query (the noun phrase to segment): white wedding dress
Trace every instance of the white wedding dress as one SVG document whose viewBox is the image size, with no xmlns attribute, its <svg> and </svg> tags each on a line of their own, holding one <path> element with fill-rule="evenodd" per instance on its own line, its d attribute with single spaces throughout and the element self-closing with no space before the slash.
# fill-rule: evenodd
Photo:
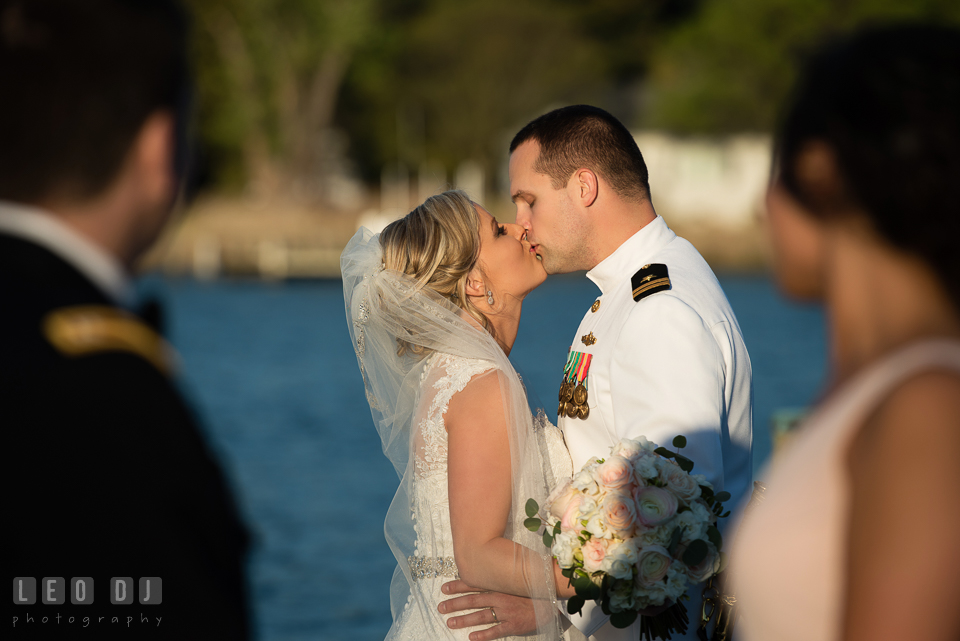
<svg viewBox="0 0 960 641">
<path fill-rule="evenodd" d="M 450 520 L 447 475 L 447 433 L 444 423 L 444 415 L 453 396 L 465 388 L 472 378 L 494 368 L 493 362 L 435 353 L 423 371 L 421 393 L 417 410 L 413 446 L 412 516 L 416 531 L 415 554 L 407 559 L 414 579 L 411 593 L 401 615 L 395 623 L 387 639 L 401 641 L 445 639 L 467 639 L 470 632 L 488 626 L 451 630 L 445 623 L 449 615 L 441 615 L 437 609 L 439 602 L 451 597 L 441 594 L 441 585 L 459 577 L 455 563 Z M 546 478 L 552 488 L 558 480 L 572 476 L 572 463 L 560 430 L 549 422 L 542 412 L 533 421 L 544 461 Z"/>
</svg>

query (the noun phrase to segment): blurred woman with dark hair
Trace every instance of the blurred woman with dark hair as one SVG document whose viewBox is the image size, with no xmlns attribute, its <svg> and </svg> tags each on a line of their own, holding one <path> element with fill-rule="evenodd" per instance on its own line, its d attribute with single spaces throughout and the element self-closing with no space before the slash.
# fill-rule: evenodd
<svg viewBox="0 0 960 641">
<path fill-rule="evenodd" d="M 767 198 L 778 282 L 787 295 L 826 304 L 830 342 L 830 386 L 787 452 L 772 464 L 764 504 L 748 516 L 733 549 L 734 582 L 741 609 L 743 638 L 750 640 L 957 640 L 960 634 L 960 330 L 960 32 L 941 27 L 901 26 L 863 31 L 818 53 L 805 69 L 778 136 L 775 176 Z"/>
</svg>

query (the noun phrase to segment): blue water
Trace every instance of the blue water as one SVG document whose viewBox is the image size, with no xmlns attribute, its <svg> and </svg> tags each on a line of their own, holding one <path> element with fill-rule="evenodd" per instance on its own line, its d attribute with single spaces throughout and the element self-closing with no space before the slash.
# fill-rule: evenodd
<svg viewBox="0 0 960 641">
<path fill-rule="evenodd" d="M 264 641 L 373 641 L 382 639 L 390 624 L 388 589 L 395 562 L 383 539 L 382 521 L 398 479 L 383 455 L 366 404 L 356 360 L 346 332 L 341 282 L 322 281 L 270 284 L 255 282 L 201 282 L 150 278 L 142 286 L 166 299 L 170 338 L 182 357 L 182 385 L 205 419 L 210 442 L 220 456 L 256 540 L 250 574 L 258 637 Z M 755 469 L 759 469 L 771 450 L 767 421 L 776 409 L 809 405 L 823 382 L 825 348 L 822 310 L 785 303 L 766 277 L 721 277 L 721 281 L 740 322 L 753 365 L 755 394 Z M 571 336 L 598 290 L 582 276 L 553 277 L 529 298 L 512 358 L 530 390 L 550 409 Z"/>
</svg>

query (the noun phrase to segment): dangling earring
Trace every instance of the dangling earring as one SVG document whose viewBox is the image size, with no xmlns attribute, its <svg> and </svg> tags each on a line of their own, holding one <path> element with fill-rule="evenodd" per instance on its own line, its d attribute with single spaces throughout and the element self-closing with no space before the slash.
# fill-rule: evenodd
<svg viewBox="0 0 960 641">
<path fill-rule="evenodd" d="M 492 290 L 487 290 L 487 303 L 492 306 L 494 303 L 493 293 Z"/>
</svg>

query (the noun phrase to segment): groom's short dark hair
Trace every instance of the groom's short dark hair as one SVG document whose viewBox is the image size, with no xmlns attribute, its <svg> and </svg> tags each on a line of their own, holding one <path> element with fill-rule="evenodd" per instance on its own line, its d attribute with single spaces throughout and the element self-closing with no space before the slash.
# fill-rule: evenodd
<svg viewBox="0 0 960 641">
<path fill-rule="evenodd" d="M 52 196 L 79 200 L 99 195 L 113 181 L 145 120 L 153 112 L 164 107 L 181 116 L 177 125 L 183 124 L 187 91 L 186 18 L 174 0 L 1 0 L 0 5 L 0 163 L 0 198 L 33 203 Z"/>
<path fill-rule="evenodd" d="M 650 197 L 647 167 L 634 138 L 623 124 L 608 112 L 596 107 L 585 105 L 575 105 L 556 109 L 533 120 L 520 130 L 511 142 L 510 152 L 529 140 L 536 141 L 540 147 L 539 157 L 534 165 L 535 171 L 549 176 L 555 189 L 565 186 L 573 173 L 581 168 L 588 168 L 606 180 L 618 195 L 628 201 L 639 202 Z"/>
</svg>

